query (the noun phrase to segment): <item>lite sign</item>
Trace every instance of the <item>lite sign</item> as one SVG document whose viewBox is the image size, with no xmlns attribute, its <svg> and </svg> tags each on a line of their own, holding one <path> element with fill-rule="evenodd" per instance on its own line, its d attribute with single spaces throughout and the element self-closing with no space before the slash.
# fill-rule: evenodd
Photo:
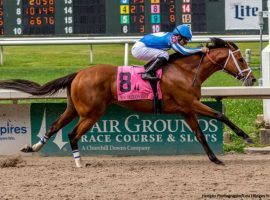
<svg viewBox="0 0 270 200">
<path fill-rule="evenodd" d="M 226 30 L 238 30 L 245 29 L 243 30 L 252 29 L 260 29 L 259 24 L 259 19 L 258 15 L 261 10 L 262 12 L 262 0 L 226 0 L 225 3 L 225 25 Z"/>
</svg>

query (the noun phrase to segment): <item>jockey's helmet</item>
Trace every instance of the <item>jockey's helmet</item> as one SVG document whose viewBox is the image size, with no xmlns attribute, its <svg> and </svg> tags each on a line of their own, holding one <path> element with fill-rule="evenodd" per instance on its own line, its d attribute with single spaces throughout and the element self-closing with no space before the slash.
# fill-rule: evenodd
<svg viewBox="0 0 270 200">
<path fill-rule="evenodd" d="M 186 25 L 181 25 L 177 26 L 173 31 L 174 36 L 175 35 L 179 35 L 186 38 L 187 39 L 189 40 L 187 41 L 191 41 L 192 37 L 192 33 L 190 27 Z"/>
</svg>

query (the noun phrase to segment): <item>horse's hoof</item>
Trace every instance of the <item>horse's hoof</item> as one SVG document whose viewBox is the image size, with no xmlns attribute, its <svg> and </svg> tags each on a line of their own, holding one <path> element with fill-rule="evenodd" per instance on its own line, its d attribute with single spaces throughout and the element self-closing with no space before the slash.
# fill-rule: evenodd
<svg viewBox="0 0 270 200">
<path fill-rule="evenodd" d="M 210 159 L 211 161 L 218 165 L 226 165 L 224 163 L 215 157 L 215 158 Z"/>
<path fill-rule="evenodd" d="M 34 152 L 33 148 L 31 146 L 27 145 L 23 147 L 20 149 L 21 152 L 28 153 Z"/>
<path fill-rule="evenodd" d="M 245 141 L 247 144 L 254 144 L 253 140 L 250 138 L 246 138 Z"/>
<path fill-rule="evenodd" d="M 81 159 L 75 159 L 76 168 L 82 168 L 83 166 Z"/>
<path fill-rule="evenodd" d="M 214 161 L 213 162 L 218 165 L 222 165 L 225 166 L 225 164 L 221 161 L 217 159 Z"/>
</svg>

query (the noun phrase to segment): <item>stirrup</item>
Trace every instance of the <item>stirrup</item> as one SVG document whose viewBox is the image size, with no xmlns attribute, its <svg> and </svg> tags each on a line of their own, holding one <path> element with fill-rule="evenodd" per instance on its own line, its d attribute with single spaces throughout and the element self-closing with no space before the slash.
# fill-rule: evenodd
<svg viewBox="0 0 270 200">
<path fill-rule="evenodd" d="M 144 80 L 155 81 L 159 81 L 160 79 L 160 78 L 152 76 L 148 73 L 143 73 L 141 76 L 142 79 Z"/>
</svg>

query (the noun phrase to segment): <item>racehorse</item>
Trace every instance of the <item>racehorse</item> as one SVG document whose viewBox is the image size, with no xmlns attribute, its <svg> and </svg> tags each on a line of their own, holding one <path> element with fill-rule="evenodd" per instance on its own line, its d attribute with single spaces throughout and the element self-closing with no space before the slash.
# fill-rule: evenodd
<svg viewBox="0 0 270 200">
<path fill-rule="evenodd" d="M 163 68 L 163 75 L 160 81 L 160 85 L 163 98 L 163 113 L 176 113 L 182 115 L 192 130 L 203 147 L 210 160 L 217 164 L 224 164 L 215 155 L 210 148 L 198 123 L 197 115 L 201 115 L 213 118 L 221 121 L 231 128 L 236 134 L 244 139 L 247 143 L 252 143 L 251 138 L 242 130 L 227 118 L 223 113 L 216 111 L 200 102 L 201 94 L 201 86 L 204 81 L 216 71 L 222 70 L 238 79 L 243 81 L 245 86 L 251 86 L 256 80 L 251 70 L 248 66 L 241 54 L 240 49 L 232 42 L 228 42 L 218 38 L 211 38 L 211 43 L 206 45 L 211 49 L 206 55 L 198 54 L 186 57 L 176 53 L 171 55 L 167 64 Z M 52 124 L 50 130 L 46 132 L 40 141 L 32 146 L 23 147 L 20 151 L 27 152 L 35 152 L 39 151 L 49 138 L 70 122 L 79 115 L 79 120 L 75 127 L 69 135 L 70 144 L 77 167 L 82 167 L 81 159 L 78 147 L 78 142 L 82 135 L 86 134 L 87 130 L 91 128 L 104 113 L 109 105 L 114 103 L 133 110 L 147 112 L 152 112 L 153 106 L 153 102 L 149 100 L 117 101 L 117 93 L 116 76 L 118 67 L 105 64 L 90 67 L 60 78 L 51 81 L 43 85 L 31 81 L 18 79 L 14 80 L 4 80 L 0 81 L 0 88 L 7 89 L 13 89 L 35 95 L 51 95 L 62 89 L 67 89 L 67 107 L 63 114 Z"/>
</svg>

